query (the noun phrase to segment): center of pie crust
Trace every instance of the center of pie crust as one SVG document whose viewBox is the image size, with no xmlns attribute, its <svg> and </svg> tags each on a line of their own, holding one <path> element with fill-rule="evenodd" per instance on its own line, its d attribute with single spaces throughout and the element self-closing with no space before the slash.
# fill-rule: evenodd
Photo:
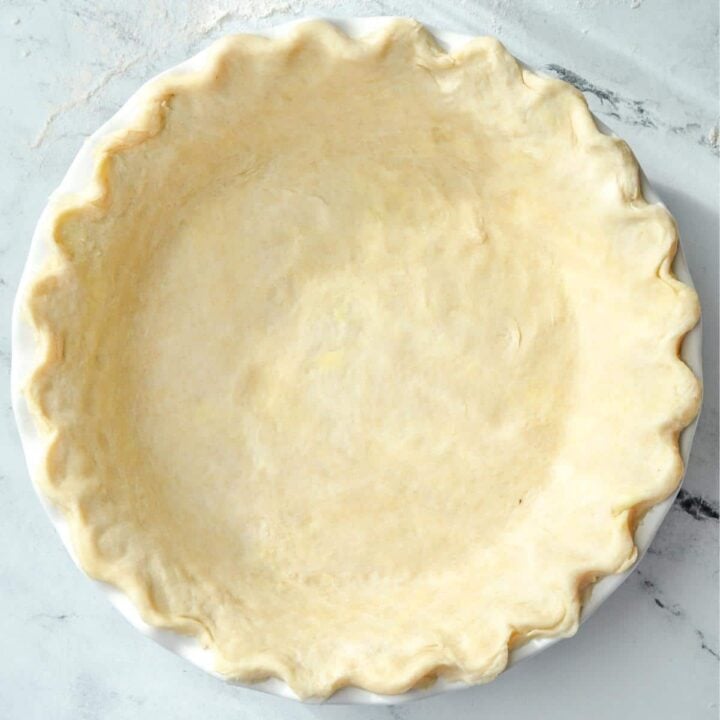
<svg viewBox="0 0 720 720">
<path fill-rule="evenodd" d="M 290 156 L 257 170 L 250 185 L 241 174 L 210 186 L 183 209 L 179 221 L 143 269 L 152 279 L 129 331 L 136 350 L 128 356 L 153 359 L 129 371 L 129 397 L 143 397 L 143 412 L 136 427 L 138 441 L 152 461 L 150 477 L 184 526 L 197 529 L 199 546 L 231 542 L 247 564 L 293 577 L 311 578 L 318 575 L 418 573 L 482 548 L 497 538 L 515 511 L 539 490 L 564 434 L 561 407 L 572 388 L 573 319 L 550 251 L 531 230 L 491 205 L 478 207 L 473 187 L 456 166 L 432 177 L 421 160 L 353 157 L 308 171 L 301 159 Z M 450 517 L 456 532 L 449 534 L 439 515 Z"/>
</svg>

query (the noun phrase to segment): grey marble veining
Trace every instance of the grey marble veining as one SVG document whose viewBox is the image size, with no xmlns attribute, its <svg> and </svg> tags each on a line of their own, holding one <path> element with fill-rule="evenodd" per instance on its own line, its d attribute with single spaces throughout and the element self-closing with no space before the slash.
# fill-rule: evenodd
<svg viewBox="0 0 720 720">
<path fill-rule="evenodd" d="M 207 0 L 133 0 L 121 3 L 108 0 L 6 0 L 0 6 L 0 151 L 0 308 L 0 560 L 0 717 L 11 720 L 217 717 L 428 720 L 484 717 L 569 719 L 640 718 L 716 718 L 718 711 L 718 64 L 718 20 L 715 0 L 680 3 L 673 0 L 463 0 L 453 3 L 428 0 Z M 136 633 L 72 565 L 34 496 L 21 454 L 9 403 L 10 308 L 36 219 L 84 138 L 109 117 L 141 82 L 206 46 L 215 37 L 304 15 L 335 16 L 408 14 L 437 27 L 478 34 L 495 34 L 526 63 L 573 83 L 586 94 L 593 110 L 632 146 L 648 176 L 677 219 L 688 261 L 703 303 L 705 402 L 684 487 L 640 567 L 575 637 L 512 669 L 493 684 L 396 708 L 307 707 L 233 687 L 210 678 Z"/>
</svg>

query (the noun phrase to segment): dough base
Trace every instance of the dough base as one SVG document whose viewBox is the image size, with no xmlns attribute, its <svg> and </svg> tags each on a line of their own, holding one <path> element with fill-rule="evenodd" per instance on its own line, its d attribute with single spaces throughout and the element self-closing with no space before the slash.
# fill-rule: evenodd
<svg viewBox="0 0 720 720">
<path fill-rule="evenodd" d="M 535 636 L 571 635 L 577 626 L 582 591 L 599 576 L 624 570 L 636 558 L 632 534 L 638 515 L 673 491 L 683 472 L 676 439 L 698 410 L 699 382 L 677 356 L 682 337 L 698 320 L 698 298 L 670 272 L 678 236 L 667 210 L 642 200 L 635 161 L 623 142 L 597 132 L 582 95 L 565 83 L 524 71 L 496 40 L 481 37 L 450 56 L 416 23 L 399 20 L 380 33 L 354 42 L 326 23 L 308 22 L 280 41 L 239 35 L 219 42 L 203 74 L 155 82 L 134 125 L 110 140 L 98 158 L 95 188 L 59 204 L 54 224 L 55 259 L 33 285 L 27 304 L 48 348 L 29 385 L 28 397 L 53 438 L 42 479 L 44 492 L 66 512 L 81 563 L 88 573 L 126 591 L 149 623 L 195 635 L 215 653 L 218 671 L 243 681 L 282 677 L 300 697 L 326 696 L 347 683 L 380 693 L 399 693 L 437 676 L 483 683 L 503 671 L 509 648 Z"/>
</svg>

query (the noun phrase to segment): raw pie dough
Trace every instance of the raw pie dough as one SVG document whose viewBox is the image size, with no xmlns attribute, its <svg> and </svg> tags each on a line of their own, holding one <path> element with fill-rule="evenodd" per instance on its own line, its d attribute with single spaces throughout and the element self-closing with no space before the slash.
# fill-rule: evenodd
<svg viewBox="0 0 720 720">
<path fill-rule="evenodd" d="M 509 649 L 531 637 L 573 634 L 584 589 L 600 576 L 627 568 L 636 557 L 632 534 L 638 515 L 673 491 L 682 473 L 677 436 L 697 412 L 700 385 L 677 355 L 682 337 L 698 320 L 697 296 L 670 272 L 678 236 L 668 211 L 641 198 L 636 162 L 623 141 L 598 133 L 581 94 L 565 83 L 524 71 L 496 40 L 482 37 L 447 55 L 417 23 L 400 21 L 358 42 L 323 22 L 306 23 L 281 40 L 231 36 L 214 46 L 204 72 L 153 83 L 133 126 L 111 138 L 97 158 L 95 187 L 59 203 L 54 219 L 54 259 L 32 285 L 27 304 L 46 346 L 27 393 L 50 439 L 41 488 L 66 514 L 81 563 L 87 572 L 126 591 L 149 623 L 195 635 L 215 653 L 218 671 L 243 681 L 282 677 L 299 696 L 325 696 L 347 683 L 381 693 L 398 693 L 436 677 L 488 681 L 505 668 Z"/>
</svg>

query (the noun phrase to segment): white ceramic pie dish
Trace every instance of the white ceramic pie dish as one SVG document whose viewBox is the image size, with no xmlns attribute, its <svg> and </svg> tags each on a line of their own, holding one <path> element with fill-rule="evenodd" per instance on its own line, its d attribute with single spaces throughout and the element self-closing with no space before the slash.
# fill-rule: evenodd
<svg viewBox="0 0 720 720">
<path fill-rule="evenodd" d="M 36 228 L 13 310 L 12 339 L 12 402 L 31 478 L 35 481 L 38 466 L 45 452 L 44 439 L 38 432 L 21 391 L 32 368 L 37 348 L 33 329 L 23 315 L 22 308 L 29 280 L 39 269 L 46 257 L 51 239 L 50 222 L 53 207 L 60 197 L 84 190 L 91 182 L 95 150 L 107 136 L 128 125 L 141 106 L 146 92 L 159 78 L 196 72 L 204 65 L 210 53 L 208 49 L 151 80 L 133 95 L 117 113 L 85 142 L 60 185 L 50 198 Z M 146 625 L 127 597 L 115 588 L 94 580 L 123 615 L 140 631 L 209 673 L 222 677 L 213 671 L 212 656 L 193 639 Z M 395 696 L 383 696 L 353 687 L 343 689 L 324 702 L 337 703 L 380 704 L 399 703 L 468 686 L 463 683 L 445 681 L 441 679 L 428 688 L 414 690 Z M 635 536 L 639 560 L 648 548 L 674 498 L 670 497 L 650 510 L 639 525 Z M 632 568 L 624 573 L 606 577 L 594 586 L 582 609 L 581 622 L 587 619 L 619 586 L 631 572 Z M 331 21 L 353 38 L 379 29 L 394 18 L 378 17 Z M 701 330 L 699 325 L 686 336 L 681 356 L 697 376 L 702 378 L 701 355 Z M 60 512 L 38 491 L 38 495 L 68 551 L 78 565 L 71 543 L 67 526 Z M 558 639 L 534 639 L 510 652 L 509 667 L 555 643 Z M 455 51 L 473 36 L 441 31 L 430 27 L 430 31 L 445 48 Z M 273 679 L 247 686 L 268 693 L 291 698 L 297 697 L 284 682 Z M 674 270 L 679 279 L 689 285 L 693 285 L 681 247 L 674 262 Z M 680 443 L 683 460 L 687 464 L 696 425 L 696 420 L 682 433 Z M 270 37 L 286 34 L 299 20 L 256 33 Z M 643 189 L 648 202 L 661 202 L 643 176 Z M 596 120 L 599 128 L 607 134 L 613 134 L 604 124 Z"/>
</svg>

